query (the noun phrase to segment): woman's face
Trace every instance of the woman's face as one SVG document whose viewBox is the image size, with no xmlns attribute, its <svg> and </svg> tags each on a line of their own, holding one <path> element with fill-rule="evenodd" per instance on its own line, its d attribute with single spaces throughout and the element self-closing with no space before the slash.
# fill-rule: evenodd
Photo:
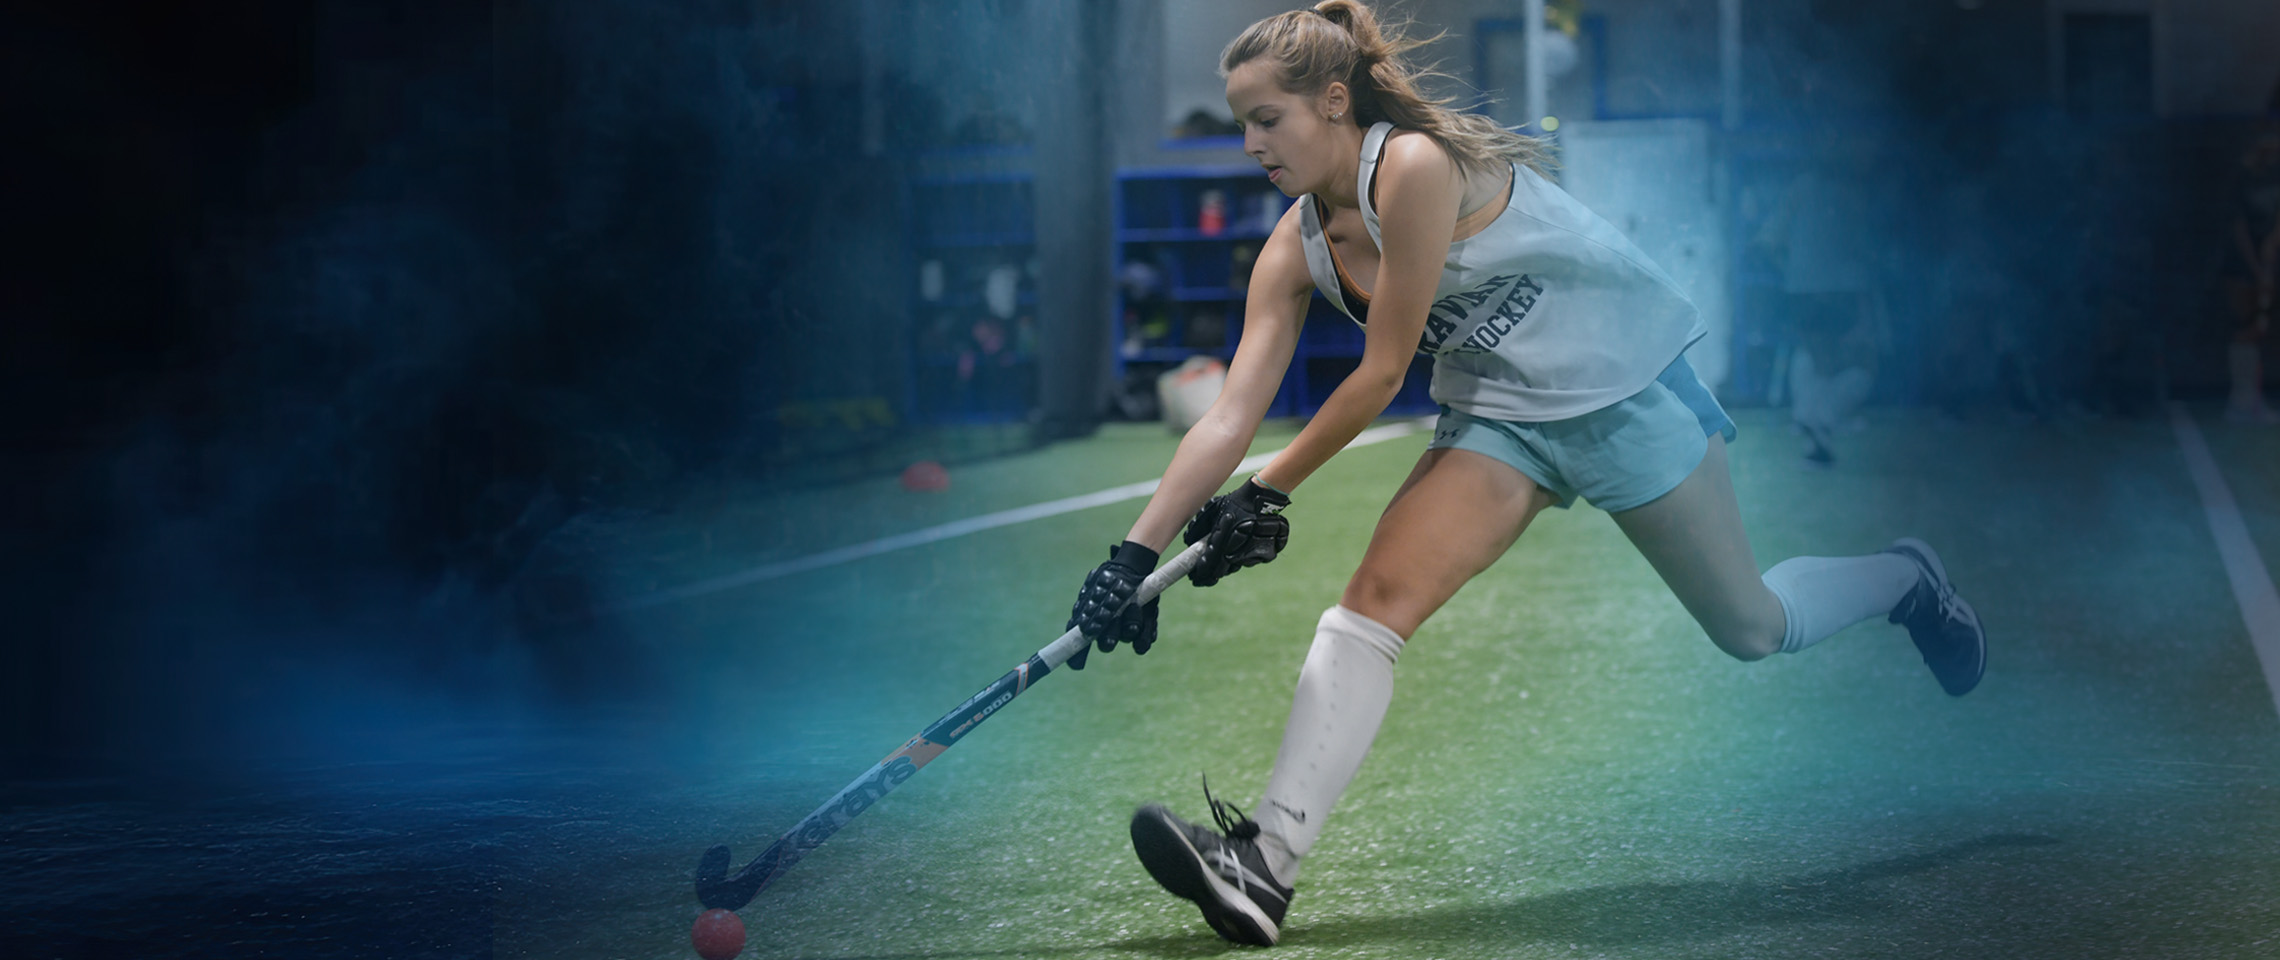
<svg viewBox="0 0 2280 960">
<path fill-rule="evenodd" d="M 1345 86 L 1337 82 L 1320 95 L 1311 96 L 1286 92 L 1276 82 L 1271 64 L 1262 58 L 1239 65 L 1227 77 L 1226 96 L 1234 117 L 1243 130 L 1244 152 L 1265 167 L 1271 180 L 1284 194 L 1294 197 L 1322 190 L 1342 164 L 1336 130 L 1352 123 L 1328 120 L 1330 113 L 1347 114 Z"/>
</svg>

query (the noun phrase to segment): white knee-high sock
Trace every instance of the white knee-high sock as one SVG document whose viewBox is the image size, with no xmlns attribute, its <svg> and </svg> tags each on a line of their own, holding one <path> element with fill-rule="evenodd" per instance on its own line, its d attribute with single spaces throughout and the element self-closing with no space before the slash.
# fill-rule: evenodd
<svg viewBox="0 0 2280 960">
<path fill-rule="evenodd" d="M 1798 652 L 1852 624 L 1873 617 L 1888 615 L 1918 582 L 1922 574 L 1913 561 L 1896 554 L 1884 553 L 1853 557 L 1792 557 L 1774 566 L 1761 577 L 1780 602 L 1788 621 L 1781 649 L 1785 654 Z"/>
<path fill-rule="evenodd" d="M 1270 779 L 1255 816 L 1261 827 L 1261 849 L 1276 880 L 1288 885 L 1295 881 L 1298 860 L 1310 850 L 1337 798 L 1347 787 L 1369 749 L 1390 703 L 1394 666 L 1405 642 L 1392 629 L 1341 606 L 1333 606 L 1320 617 L 1316 637 L 1302 668 L 1285 732 Z"/>
</svg>

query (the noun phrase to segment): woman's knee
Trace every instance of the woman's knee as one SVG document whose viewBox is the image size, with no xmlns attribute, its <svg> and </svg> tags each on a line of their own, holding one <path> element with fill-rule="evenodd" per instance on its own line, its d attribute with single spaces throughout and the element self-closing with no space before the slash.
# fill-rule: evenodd
<svg viewBox="0 0 2280 960">
<path fill-rule="evenodd" d="M 1703 621 L 1701 625 L 1713 643 L 1722 651 L 1738 660 L 1747 662 L 1765 658 L 1782 650 L 1787 622 L 1776 602 L 1767 616 L 1762 614 L 1722 617 Z"/>
<path fill-rule="evenodd" d="M 1414 588 L 1366 563 L 1351 576 L 1339 603 L 1347 609 L 1387 626 L 1406 640 L 1415 632 L 1421 620 L 1416 613 L 1417 601 Z"/>
</svg>

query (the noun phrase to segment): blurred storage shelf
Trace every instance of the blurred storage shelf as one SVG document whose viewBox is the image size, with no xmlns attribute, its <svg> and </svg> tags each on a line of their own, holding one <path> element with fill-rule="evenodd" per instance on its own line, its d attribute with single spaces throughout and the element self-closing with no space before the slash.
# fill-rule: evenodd
<svg viewBox="0 0 2280 960">
<path fill-rule="evenodd" d="M 1253 227 L 1240 230 L 1222 229 L 1211 233 L 1197 228 L 1122 229 L 1118 231 L 1118 240 L 1125 243 L 1203 241 L 1226 241 L 1246 239 L 1263 240 L 1269 235 L 1270 230 Z"/>
<path fill-rule="evenodd" d="M 910 227 L 907 292 L 912 320 L 903 401 L 906 419 L 923 423 L 1007 422 L 1025 419 L 1036 403 L 1033 175 L 1026 170 L 987 169 L 981 163 L 1028 159 L 1026 150 L 997 148 L 952 158 L 982 168 L 916 177 L 903 184 Z"/>
<path fill-rule="evenodd" d="M 909 223 L 911 329 L 904 406 L 908 419 L 934 423 L 1010 421 L 1025 419 L 1036 403 L 1034 178 L 1027 170 L 988 169 L 917 176 L 904 184 Z M 1254 164 L 1208 165 L 1119 170 L 1114 192 L 1116 295 L 1112 326 L 1115 371 L 1122 389 L 1153 392 L 1153 377 L 1200 354 L 1229 360 L 1240 337 L 1250 266 L 1291 201 L 1266 181 Z M 1317 296 L 1270 413 L 1281 416 L 1310 416 L 1362 357 L 1364 331 Z M 1425 394 L 1430 365 L 1420 361 L 1393 407 L 1399 413 L 1433 409 Z"/>
<path fill-rule="evenodd" d="M 1119 390 L 1150 391 L 1154 376 L 1199 354 L 1229 360 L 1240 337 L 1250 266 L 1291 201 L 1265 179 L 1255 164 L 1210 165 L 1119 170 L 1115 192 L 1117 293 L 1114 332 Z M 1310 300 L 1307 321 L 1270 415 L 1310 416 L 1361 359 L 1364 331 L 1318 295 Z M 1392 409 L 1397 412 L 1429 412 L 1434 406 L 1427 396 L 1430 362 L 1419 358 Z"/>
<path fill-rule="evenodd" d="M 1004 246 L 1033 246 L 1034 240 L 1029 233 L 971 233 L 967 234 L 951 234 L 930 238 L 921 238 L 918 242 L 921 247 L 981 247 Z"/>
</svg>

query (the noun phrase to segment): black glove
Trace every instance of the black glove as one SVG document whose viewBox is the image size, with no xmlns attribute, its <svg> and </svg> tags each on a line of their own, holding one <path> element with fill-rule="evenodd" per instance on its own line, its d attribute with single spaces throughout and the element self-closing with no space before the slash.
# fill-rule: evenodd
<svg viewBox="0 0 2280 960">
<path fill-rule="evenodd" d="M 1188 576 L 1196 586 L 1210 586 L 1239 568 L 1267 563 L 1288 543 L 1289 523 L 1279 513 L 1290 504 L 1289 496 L 1256 483 L 1256 479 L 1248 480 L 1234 491 L 1214 497 L 1202 507 L 1184 530 L 1185 543 L 1208 542 L 1208 551 Z"/>
<path fill-rule="evenodd" d="M 1128 603 L 1160 559 L 1158 553 L 1137 542 L 1126 541 L 1111 548 L 1110 558 L 1089 574 L 1072 609 L 1072 614 L 1065 628 L 1079 628 L 1084 636 L 1096 642 L 1101 652 L 1108 653 L 1121 641 L 1130 644 L 1136 654 L 1146 654 L 1156 637 L 1159 607 L 1154 597 L 1144 604 Z M 1082 645 L 1066 664 L 1073 669 L 1083 670 L 1091 647 Z"/>
</svg>

